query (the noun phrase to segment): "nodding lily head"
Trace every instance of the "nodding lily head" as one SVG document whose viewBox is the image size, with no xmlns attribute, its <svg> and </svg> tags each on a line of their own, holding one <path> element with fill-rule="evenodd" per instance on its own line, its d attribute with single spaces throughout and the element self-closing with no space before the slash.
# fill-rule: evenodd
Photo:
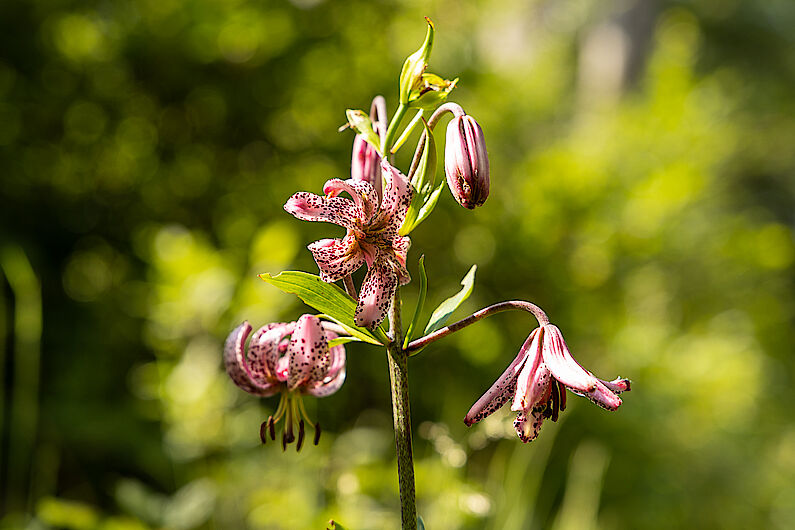
<svg viewBox="0 0 795 530">
<path fill-rule="evenodd" d="M 589 399 L 606 410 L 614 411 L 623 403 L 617 394 L 630 390 L 630 380 L 619 378 L 608 382 L 597 378 L 583 367 L 572 357 L 559 329 L 555 325 L 547 324 L 534 330 L 526 340 L 515 359 L 493 385 L 471 408 L 464 420 L 468 426 L 478 422 L 494 412 L 506 403 L 512 401 L 511 410 L 518 412 L 514 425 L 520 439 L 524 442 L 532 441 L 537 437 L 544 419 L 549 418 L 556 421 L 566 405 L 566 389 Z"/>
<path fill-rule="evenodd" d="M 328 341 L 337 337 L 330 324 L 323 322 L 313 315 L 305 314 L 297 322 L 268 324 L 256 331 L 245 349 L 246 340 L 253 330 L 248 322 L 241 323 L 227 338 L 224 350 L 224 360 L 226 371 L 235 383 L 245 391 L 255 395 L 265 397 L 281 393 L 281 400 L 275 414 L 262 424 L 260 434 L 263 444 L 268 436 L 275 441 L 275 426 L 284 416 L 285 424 L 282 439 L 283 448 L 296 440 L 293 423 L 298 422 L 297 450 L 301 449 L 304 439 L 305 423 L 315 429 L 315 445 L 319 442 L 320 426 L 308 418 L 302 400 L 304 394 L 320 397 L 327 396 L 337 391 L 345 380 L 345 350 L 342 344 L 329 348 Z"/>
</svg>

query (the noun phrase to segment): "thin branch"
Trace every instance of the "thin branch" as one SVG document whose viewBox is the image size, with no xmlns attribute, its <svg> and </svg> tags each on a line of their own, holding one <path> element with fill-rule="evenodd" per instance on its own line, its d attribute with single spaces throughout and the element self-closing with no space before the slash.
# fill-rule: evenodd
<svg viewBox="0 0 795 530">
<path fill-rule="evenodd" d="M 435 341 L 462 329 L 476 322 L 494 314 L 511 310 L 521 310 L 531 313 L 537 320 L 540 326 L 549 324 L 549 319 L 542 309 L 536 305 L 525 301 L 506 301 L 492 305 L 480 310 L 465 318 L 409 343 L 405 350 L 409 353 L 420 349 Z"/>
</svg>

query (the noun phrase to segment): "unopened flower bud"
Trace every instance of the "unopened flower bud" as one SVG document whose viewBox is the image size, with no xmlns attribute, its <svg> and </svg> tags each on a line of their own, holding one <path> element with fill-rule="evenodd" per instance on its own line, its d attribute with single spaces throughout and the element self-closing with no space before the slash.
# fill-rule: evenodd
<svg viewBox="0 0 795 530">
<path fill-rule="evenodd" d="M 448 185 L 457 202 L 466 208 L 472 209 L 483 204 L 489 195 L 489 163 L 482 130 L 476 121 L 470 115 L 461 115 L 454 118 L 447 126 L 445 152 L 445 171 Z"/>
<path fill-rule="evenodd" d="M 351 179 L 367 182 L 380 194 L 381 190 L 381 178 L 380 157 L 377 150 L 365 140 L 362 135 L 357 134 L 354 139 L 352 152 L 351 175 Z"/>
</svg>

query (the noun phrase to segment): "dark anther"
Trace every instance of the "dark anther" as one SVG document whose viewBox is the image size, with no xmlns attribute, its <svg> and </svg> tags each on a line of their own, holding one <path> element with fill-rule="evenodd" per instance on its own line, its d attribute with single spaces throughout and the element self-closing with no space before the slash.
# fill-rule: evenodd
<svg viewBox="0 0 795 530">
<path fill-rule="evenodd" d="M 305 433 L 305 428 L 304 421 L 302 418 L 299 422 L 298 436 L 296 450 L 298 453 L 301 449 L 303 444 Z"/>
<path fill-rule="evenodd" d="M 260 431 L 259 432 L 262 443 L 265 444 L 267 440 L 267 431 L 268 421 L 264 421 L 261 425 L 260 427 Z"/>
<path fill-rule="evenodd" d="M 559 409 L 560 411 L 564 411 L 566 407 L 566 388 L 563 384 L 563 383 L 558 382 L 560 403 L 559 405 Z"/>
<path fill-rule="evenodd" d="M 319 442 L 321 434 L 321 428 L 319 422 L 315 424 L 315 431 L 314 440 L 313 442 L 315 446 L 317 446 Z"/>
<path fill-rule="evenodd" d="M 282 440 L 282 444 L 283 452 L 286 450 L 287 442 L 287 436 L 285 431 L 283 434 Z"/>
<path fill-rule="evenodd" d="M 551 386 L 551 419 L 554 423 L 557 421 L 559 413 L 560 397 L 558 384 L 553 383 Z"/>
<path fill-rule="evenodd" d="M 269 434 L 272 440 L 275 441 L 275 423 L 272 416 L 269 416 L 269 417 L 267 421 Z"/>
</svg>

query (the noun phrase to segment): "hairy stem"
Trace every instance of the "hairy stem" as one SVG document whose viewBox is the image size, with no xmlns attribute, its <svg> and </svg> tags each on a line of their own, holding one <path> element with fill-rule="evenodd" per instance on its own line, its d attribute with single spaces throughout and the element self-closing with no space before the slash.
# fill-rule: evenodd
<svg viewBox="0 0 795 530">
<path fill-rule="evenodd" d="M 387 353 L 390 377 L 393 412 L 393 419 L 396 441 L 399 486 L 401 507 L 402 530 L 417 530 L 417 520 L 415 500 L 415 486 L 412 447 L 407 364 L 408 353 L 402 348 L 402 330 L 400 314 L 400 296 L 398 287 L 395 293 L 390 310 L 389 315 L 391 342 L 387 347 Z"/>
<path fill-rule="evenodd" d="M 433 342 L 462 329 L 480 320 L 497 313 L 512 310 L 521 310 L 531 313 L 537 320 L 540 326 L 549 324 L 549 319 L 542 309 L 536 305 L 526 301 L 505 301 L 484 308 L 461 320 L 427 335 L 410 342 L 404 350 L 408 354 L 421 349 Z"/>
</svg>

